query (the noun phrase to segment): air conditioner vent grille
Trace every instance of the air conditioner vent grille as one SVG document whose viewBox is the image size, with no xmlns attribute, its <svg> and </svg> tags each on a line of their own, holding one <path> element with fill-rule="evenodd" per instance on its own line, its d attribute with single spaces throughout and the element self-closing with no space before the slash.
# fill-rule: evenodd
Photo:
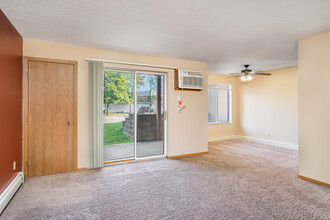
<svg viewBox="0 0 330 220">
<path fill-rule="evenodd" d="M 178 73 L 178 86 L 179 88 L 196 89 L 200 90 L 203 89 L 203 85 L 204 81 L 203 78 L 203 74 L 202 72 L 192 71 L 183 70 L 179 70 Z"/>
</svg>

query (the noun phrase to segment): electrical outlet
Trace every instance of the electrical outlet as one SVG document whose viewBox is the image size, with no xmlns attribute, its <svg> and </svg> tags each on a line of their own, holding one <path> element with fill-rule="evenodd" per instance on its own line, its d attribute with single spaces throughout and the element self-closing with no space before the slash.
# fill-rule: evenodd
<svg viewBox="0 0 330 220">
<path fill-rule="evenodd" d="M 184 142 L 186 145 L 188 142 L 186 138 Z"/>
<path fill-rule="evenodd" d="M 16 161 L 14 161 L 13 164 L 13 170 L 16 170 Z"/>
<path fill-rule="evenodd" d="M 268 130 L 267 135 L 270 136 L 271 136 L 271 134 Z"/>
</svg>

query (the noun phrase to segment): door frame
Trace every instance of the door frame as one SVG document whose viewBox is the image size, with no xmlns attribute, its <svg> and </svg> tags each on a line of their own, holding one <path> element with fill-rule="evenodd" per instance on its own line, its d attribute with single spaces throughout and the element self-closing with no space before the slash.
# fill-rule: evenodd
<svg viewBox="0 0 330 220">
<path fill-rule="evenodd" d="M 117 159 L 108 161 L 104 161 L 104 165 L 123 162 L 129 162 L 141 160 L 144 160 L 160 158 L 166 158 L 167 154 L 167 100 L 167 73 L 165 72 L 160 72 L 149 70 L 125 69 L 119 68 L 117 68 L 105 67 L 104 70 L 115 71 L 120 71 L 134 73 L 134 122 L 135 120 L 134 129 L 134 157 L 127 158 L 121 159 Z M 137 102 L 136 89 L 137 83 L 136 79 L 138 74 L 160 75 L 164 76 L 164 153 L 161 155 L 150 156 L 138 158 L 137 155 Z"/>
<path fill-rule="evenodd" d="M 166 73 L 147 71 L 142 71 L 136 70 L 135 73 L 135 95 L 134 93 L 135 99 L 135 145 L 135 160 L 141 160 L 148 159 L 161 158 L 166 157 L 167 153 L 167 115 L 166 117 L 167 111 L 167 82 L 167 75 Z M 158 75 L 164 76 L 164 98 L 163 96 L 164 102 L 164 138 L 163 136 L 164 142 L 164 152 L 162 155 L 158 155 L 143 157 L 138 158 L 137 155 L 137 106 L 136 85 L 137 85 L 136 78 L 137 74 L 141 74 Z"/>
<path fill-rule="evenodd" d="M 74 167 L 73 171 L 78 171 L 78 158 L 77 151 L 78 153 L 77 146 L 78 141 L 77 138 L 77 122 L 78 124 L 77 115 L 77 66 L 78 62 L 76 61 L 63 60 L 43 58 L 33 57 L 29 57 L 25 56 L 23 60 L 23 119 L 23 169 L 25 178 L 29 178 L 29 156 L 29 110 L 29 72 L 28 74 L 29 66 L 29 61 L 43 62 L 58 63 L 65 64 L 69 64 L 73 65 L 74 70 L 73 75 L 73 144 L 73 151 L 74 149 L 73 156 L 74 154 L 73 163 L 73 167 Z"/>
</svg>

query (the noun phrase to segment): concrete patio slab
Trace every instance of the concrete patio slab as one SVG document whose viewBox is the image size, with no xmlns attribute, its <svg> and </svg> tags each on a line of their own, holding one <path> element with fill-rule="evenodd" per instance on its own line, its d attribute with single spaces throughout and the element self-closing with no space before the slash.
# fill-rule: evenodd
<svg viewBox="0 0 330 220">
<path fill-rule="evenodd" d="M 104 148 L 104 161 L 118 160 L 123 159 L 130 158 L 134 158 L 134 143 L 124 143 L 126 144 L 105 145 Z M 151 156 L 162 155 L 164 154 L 164 142 L 162 141 L 150 141 L 148 142 L 137 142 L 137 156 L 138 158 Z"/>
</svg>

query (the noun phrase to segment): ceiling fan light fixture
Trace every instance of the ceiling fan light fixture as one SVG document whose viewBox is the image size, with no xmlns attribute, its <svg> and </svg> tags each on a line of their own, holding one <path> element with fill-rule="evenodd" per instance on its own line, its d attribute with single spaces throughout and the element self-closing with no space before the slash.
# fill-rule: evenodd
<svg viewBox="0 0 330 220">
<path fill-rule="evenodd" d="M 253 77 L 249 75 L 244 75 L 243 77 L 242 75 L 240 79 L 245 82 L 250 81 L 254 80 L 253 79 Z"/>
</svg>

